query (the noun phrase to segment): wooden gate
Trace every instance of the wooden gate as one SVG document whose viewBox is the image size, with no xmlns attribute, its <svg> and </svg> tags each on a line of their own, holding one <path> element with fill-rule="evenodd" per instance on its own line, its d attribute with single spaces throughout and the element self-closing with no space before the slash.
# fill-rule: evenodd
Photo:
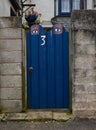
<svg viewBox="0 0 96 130">
<path fill-rule="evenodd" d="M 27 33 L 27 79 L 27 96 L 28 108 L 37 109 L 59 108 L 69 108 L 69 78 L 68 70 L 69 66 L 68 61 L 68 45 L 68 32 L 59 24 L 55 24 L 49 32 L 45 32 L 42 26 L 36 25 L 31 26 L 30 30 Z"/>
</svg>

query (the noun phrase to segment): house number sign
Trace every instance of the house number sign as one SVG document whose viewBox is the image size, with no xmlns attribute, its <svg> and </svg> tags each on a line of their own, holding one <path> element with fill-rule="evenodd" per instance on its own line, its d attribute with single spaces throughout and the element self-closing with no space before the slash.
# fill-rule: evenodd
<svg viewBox="0 0 96 130">
<path fill-rule="evenodd" d="M 46 41 L 46 35 L 41 35 L 41 39 L 42 41 L 41 46 L 45 45 L 46 43 L 45 39 Z"/>
</svg>

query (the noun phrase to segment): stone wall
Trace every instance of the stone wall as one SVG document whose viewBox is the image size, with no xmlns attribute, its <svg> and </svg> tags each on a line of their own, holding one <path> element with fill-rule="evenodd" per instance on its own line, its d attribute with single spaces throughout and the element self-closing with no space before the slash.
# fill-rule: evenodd
<svg viewBox="0 0 96 130">
<path fill-rule="evenodd" d="M 20 112 L 22 109 L 22 39 L 21 18 L 19 17 L 7 17 L 5 18 L 0 18 L 0 111 L 7 112 Z"/>
<path fill-rule="evenodd" d="M 73 103 L 72 107 L 73 111 L 73 115 L 76 117 L 92 118 L 96 118 L 96 11 L 91 11 L 74 11 L 72 15 L 72 26 L 73 52 Z"/>
</svg>

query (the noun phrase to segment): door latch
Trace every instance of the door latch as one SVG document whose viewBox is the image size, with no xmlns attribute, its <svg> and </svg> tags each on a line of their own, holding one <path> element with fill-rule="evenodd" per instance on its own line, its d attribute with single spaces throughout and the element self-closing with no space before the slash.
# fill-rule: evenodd
<svg viewBox="0 0 96 130">
<path fill-rule="evenodd" d="M 29 67 L 29 71 L 32 72 L 33 71 L 33 67 Z"/>
</svg>

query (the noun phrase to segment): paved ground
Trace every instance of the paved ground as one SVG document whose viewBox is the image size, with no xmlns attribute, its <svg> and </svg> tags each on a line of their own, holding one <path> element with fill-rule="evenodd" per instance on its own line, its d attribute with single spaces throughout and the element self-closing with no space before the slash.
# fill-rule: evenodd
<svg viewBox="0 0 96 130">
<path fill-rule="evenodd" d="M 81 120 L 72 120 L 65 122 L 48 121 L 44 122 L 30 122 L 18 121 L 16 122 L 17 121 L 12 122 L 2 121 L 4 122 L 0 121 L 0 130 L 96 130 L 96 120 L 93 120 L 83 119 Z"/>
</svg>

